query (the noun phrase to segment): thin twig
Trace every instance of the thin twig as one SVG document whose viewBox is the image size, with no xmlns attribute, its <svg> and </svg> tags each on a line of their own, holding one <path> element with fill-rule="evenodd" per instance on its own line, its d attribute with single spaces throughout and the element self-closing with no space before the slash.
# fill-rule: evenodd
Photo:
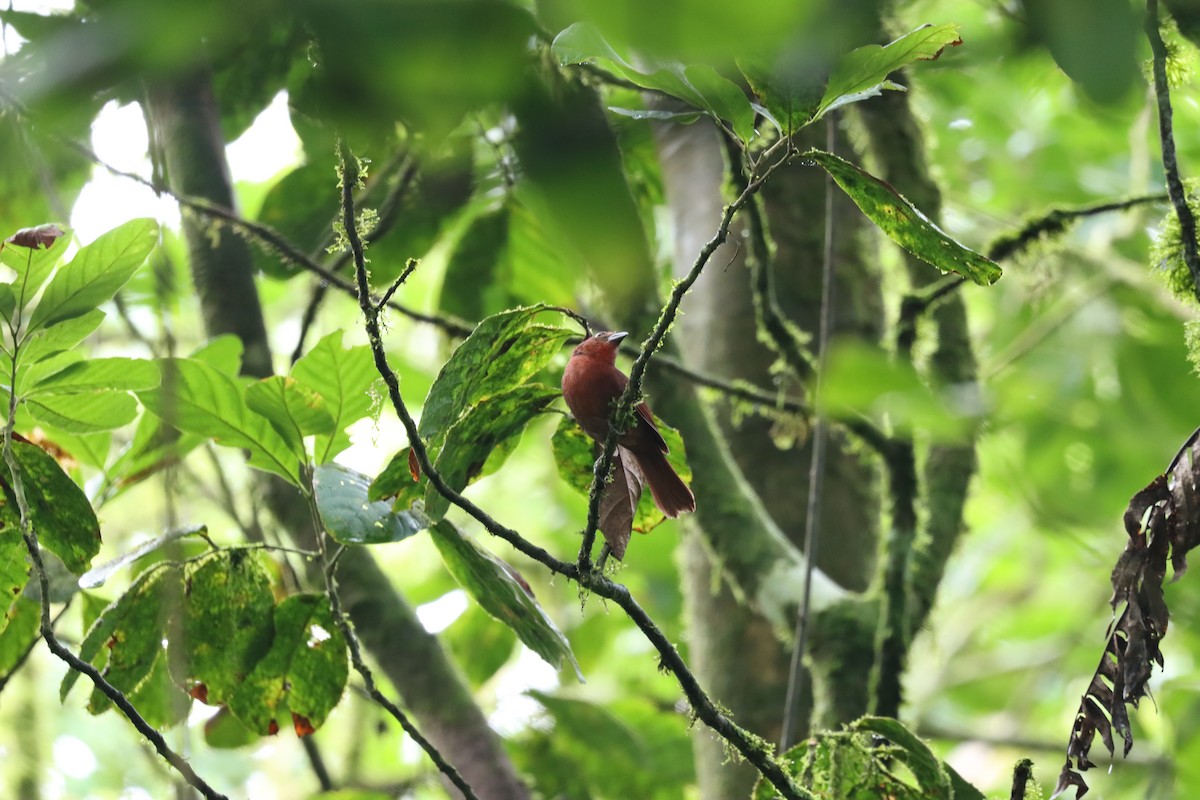
<svg viewBox="0 0 1200 800">
<path fill-rule="evenodd" d="M 817 532 L 821 525 L 821 505 L 828 434 L 828 422 L 825 414 L 818 408 L 814 424 L 804 536 L 805 569 L 801 604 L 796 617 L 793 647 L 782 724 L 780 750 L 785 751 L 794 740 L 797 727 L 797 703 L 804 672 L 803 663 L 810 625 L 812 579 L 818 543 Z M 836 227 L 835 204 L 837 188 L 831 176 L 827 175 L 825 183 L 825 220 L 821 302 L 819 320 L 817 363 L 815 378 L 814 394 L 819 397 L 821 383 L 826 370 L 835 309 L 835 241 Z M 828 115 L 826 122 L 826 150 L 835 154 L 837 146 L 837 116 L 835 112 Z M 773 298 L 759 298 L 759 305 L 774 306 Z M 768 264 L 761 264 L 758 269 L 768 272 Z M 762 290 L 769 290 L 769 286 L 763 283 Z"/>
<path fill-rule="evenodd" d="M 724 738 L 788 800 L 812 800 L 813 795 L 796 784 L 773 757 L 767 744 L 735 724 L 709 698 L 670 640 L 633 598 L 627 588 L 592 570 L 581 573 L 577 565 L 559 560 L 543 549 L 529 542 L 517 532 L 502 525 L 471 501 L 448 485 L 434 466 L 400 393 L 398 379 L 389 364 L 382 343 L 378 321 L 378 309 L 371 304 L 364 252 L 355 228 L 352 193 L 343 190 L 344 216 L 348 241 L 354 254 L 360 305 L 377 369 L 388 388 L 389 398 L 408 435 L 411 447 L 425 476 L 439 493 L 478 522 L 490 533 L 508 542 L 519 551 L 558 574 L 575 581 L 598 596 L 611 600 L 623 610 L 657 650 L 663 666 L 675 676 L 697 717 Z M 353 155 L 343 150 L 343 180 L 348 180 L 353 167 Z M 710 257 L 717 244 L 713 243 L 704 259 Z"/>
<path fill-rule="evenodd" d="M 1200 254 L 1197 247 L 1195 217 L 1188 203 L 1186 193 L 1177 162 L 1176 149 L 1172 128 L 1172 109 L 1166 71 L 1167 52 L 1159 27 L 1158 0 L 1147 0 L 1147 9 L 1145 17 L 1145 31 L 1153 53 L 1152 64 L 1153 83 L 1157 102 L 1162 159 L 1169 197 L 1179 219 L 1184 261 L 1192 275 L 1194 295 L 1200 300 Z"/>
</svg>

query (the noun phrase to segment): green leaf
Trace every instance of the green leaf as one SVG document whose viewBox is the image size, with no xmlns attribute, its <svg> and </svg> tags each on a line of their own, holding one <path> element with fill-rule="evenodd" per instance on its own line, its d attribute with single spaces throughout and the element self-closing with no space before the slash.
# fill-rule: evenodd
<svg viewBox="0 0 1200 800">
<path fill-rule="evenodd" d="M 299 732 L 302 720 L 316 730 L 341 697 L 348 674 L 346 646 L 340 630 L 334 622 L 326 596 L 314 594 L 300 594 L 286 598 L 276 607 L 274 617 L 275 634 L 269 650 L 230 698 L 229 707 L 242 723 L 260 735 L 270 735 L 277 731 L 279 717 L 288 710 Z"/>
<path fill-rule="evenodd" d="M 326 410 L 333 418 L 333 434 L 316 436 L 314 452 L 317 464 L 326 463 L 350 444 L 349 435 L 344 431 L 350 424 L 370 415 L 373 403 L 371 389 L 378 376 L 370 350 L 367 346 L 343 347 L 341 330 L 324 337 L 304 356 L 293 365 L 290 376 L 318 394 L 324 401 Z"/>
<path fill-rule="evenodd" d="M 496 624 L 494 619 L 477 605 L 472 605 L 438 636 L 450 650 L 455 660 L 473 687 L 477 689 L 485 684 L 511 657 L 519 639 L 508 626 Z"/>
<path fill-rule="evenodd" d="M 913 255 L 943 271 L 954 272 L 982 285 L 994 283 L 1001 275 L 1001 270 L 994 262 L 956 242 L 941 230 L 887 183 L 835 155 L 817 150 L 811 150 L 802 155 L 824 168 L 845 192 L 859 207 L 888 237 Z"/>
<path fill-rule="evenodd" d="M 409 448 L 405 448 L 394 456 L 376 478 L 372 480 L 368 490 L 368 499 L 372 501 L 390 499 L 396 499 L 392 507 L 407 508 L 411 502 L 421 496 L 420 484 L 413 476 L 412 462 L 416 461 Z"/>
<path fill-rule="evenodd" d="M 157 222 L 150 219 L 134 219 L 104 234 L 91 243 L 81 248 L 70 262 L 60 267 L 48 284 L 37 306 L 30 317 L 29 329 L 40 328 L 85 314 L 110 299 L 129 279 L 145 260 L 158 241 L 159 234 Z"/>
<path fill-rule="evenodd" d="M 909 767 L 922 789 L 928 792 L 937 792 L 936 796 L 949 799 L 952 794 L 949 778 L 942 767 L 940 762 L 925 743 L 898 721 L 892 718 L 867 716 L 859 719 L 849 726 L 851 730 L 870 732 L 884 737 L 899 748 L 898 756 Z"/>
<path fill-rule="evenodd" d="M 41 603 L 25 597 L 19 597 L 0 621 L 0 676 L 8 676 L 17 666 L 23 656 L 38 638 L 40 630 Z"/>
<path fill-rule="evenodd" d="M 20 350 L 22 363 L 31 364 L 75 347 L 97 329 L 107 315 L 98 308 L 71 319 L 33 331 L 24 338 Z"/>
<path fill-rule="evenodd" d="M 167 651 L 160 649 L 152 663 L 149 672 L 128 695 L 130 701 L 135 706 L 146 721 L 158 730 L 165 730 L 186 720 L 192 705 L 192 700 L 172 679 L 169 669 Z"/>
<path fill-rule="evenodd" d="M 962 43 L 957 24 L 931 25 L 926 24 L 885 46 L 869 45 L 855 49 L 839 61 L 828 81 L 825 92 L 812 118 L 814 121 L 835 108 L 879 94 L 884 89 L 903 89 L 886 79 L 889 74 L 917 60 L 936 60 L 947 46 L 956 46 Z"/>
<path fill-rule="evenodd" d="M 382 500 L 372 501 L 368 499 L 369 478 L 351 469 L 332 463 L 319 466 L 314 470 L 313 482 L 317 506 L 326 531 L 337 541 L 347 544 L 378 544 L 400 541 L 427 528 L 428 520 L 417 510 L 394 512 L 391 503 Z"/>
<path fill-rule="evenodd" d="M 14 441 L 12 445 L 14 457 L 21 472 L 32 525 L 42 546 L 59 557 L 71 572 L 78 575 L 86 571 L 99 550 L 101 543 L 99 524 L 88 498 L 47 452 L 32 444 Z M 8 513 L 17 514 L 15 495 L 6 481 L 4 488 L 4 521 L 9 521 Z"/>
<path fill-rule="evenodd" d="M 323 399 L 314 391 L 300 384 L 292 377 L 272 376 L 250 384 L 246 389 L 245 399 L 249 408 L 267 419 L 273 427 L 298 455 L 305 457 L 303 437 L 310 434 L 329 434 L 334 430 L 335 420 L 324 407 Z"/>
<path fill-rule="evenodd" d="M 684 65 L 676 63 L 655 64 L 645 69 L 635 67 L 617 53 L 594 26 L 588 23 L 575 23 L 558 34 L 551 45 L 560 65 L 592 63 L 643 88 L 664 92 L 729 123 L 742 142 L 748 142 L 755 137 L 753 108 L 741 89 L 707 65 Z"/>
<path fill-rule="evenodd" d="M 479 319 L 504 308 L 509 297 L 504 276 L 508 263 L 507 256 L 511 210 L 507 203 L 475 215 L 462 235 L 449 258 L 438 301 L 439 307 L 445 312 L 461 319 Z"/>
<path fill-rule="evenodd" d="M 145 359 L 127 358 L 92 358 L 71 364 L 51 375 L 40 380 L 25 393 L 25 398 L 44 393 L 61 394 L 89 393 L 100 390 L 119 391 L 142 391 L 158 386 L 161 378 L 158 368 L 154 362 Z"/>
<path fill-rule="evenodd" d="M 124 392 L 95 391 L 84 393 L 58 394 L 39 394 L 36 398 L 25 401 L 24 406 L 33 418 L 53 428 L 71 433 L 82 434 L 111 430 L 132 422 L 137 417 L 137 401 L 130 395 Z"/>
<path fill-rule="evenodd" d="M 10 616 L 16 612 L 21 601 L 21 593 L 28 581 L 31 567 L 28 560 L 28 551 L 19 527 L 19 514 L 15 513 L 15 505 L 4 504 L 0 508 L 0 608 L 7 610 L 0 618 L 0 634 L 4 631 L 10 620 Z"/>
<path fill-rule="evenodd" d="M 450 522 L 443 520 L 430 528 L 430 534 L 452 576 L 485 611 L 511 628 L 524 644 L 555 668 L 561 668 L 564 660 L 572 666 L 579 680 L 584 681 L 579 666 L 567 640 L 538 604 L 524 580 L 511 567 L 467 537 Z"/>
<path fill-rule="evenodd" d="M 571 334 L 567 329 L 528 324 L 544 307 L 537 305 L 505 311 L 484 319 L 450 357 L 439 373 L 428 393 L 422 411 L 419 432 L 425 441 L 436 444 L 465 410 L 483 398 L 502 392 L 523 383 L 548 364 Z"/>
<path fill-rule="evenodd" d="M 162 643 L 167 616 L 181 595 L 180 575 L 176 568 L 154 569 L 140 576 L 129 589 L 106 608 L 90 627 L 79 649 L 80 658 L 102 668 L 102 672 L 108 681 L 123 692 L 130 693 L 149 674 L 162 650 Z M 103 713 L 112 703 L 98 690 L 94 690 L 87 709 L 94 714 Z M 67 672 L 60 687 L 60 698 L 65 698 L 79 676 L 78 672 L 72 670 Z"/>
<path fill-rule="evenodd" d="M 521 433 L 530 420 L 541 414 L 561 393 L 557 390 L 537 384 L 525 384 L 483 399 L 469 408 L 447 432 L 435 463 L 435 467 L 449 487 L 459 492 L 481 473 L 488 457 L 498 445 Z M 440 519 L 449 508 L 449 501 L 430 483 L 425 494 L 425 513 L 433 520 Z"/>
<path fill-rule="evenodd" d="M 259 740 L 259 736 L 244 725 L 234 716 L 227 706 L 222 706 L 217 713 L 206 722 L 204 728 L 204 737 L 207 745 L 216 749 L 235 749 L 255 743 Z"/>
<path fill-rule="evenodd" d="M 295 485 L 300 485 L 299 469 L 301 457 L 297 454 L 264 417 L 251 411 L 244 401 L 242 388 L 234 378 L 200 361 L 191 359 L 166 359 L 162 362 L 163 382 L 162 387 L 139 393 L 139 397 L 149 410 L 164 421 L 184 431 L 212 438 L 221 445 L 242 448 L 248 451 L 251 466 L 280 475 Z M 174 396 L 166 396 L 166 386 L 173 388 Z"/>
<path fill-rule="evenodd" d="M 227 703 L 243 680 L 267 652 L 272 642 L 274 600 L 269 577 L 257 552 L 233 547 L 190 567 L 185 576 L 185 599 L 183 613 L 183 642 L 186 650 L 185 675 L 179 676 L 188 688 L 202 683 L 206 689 L 205 703 L 214 706 Z"/>
</svg>

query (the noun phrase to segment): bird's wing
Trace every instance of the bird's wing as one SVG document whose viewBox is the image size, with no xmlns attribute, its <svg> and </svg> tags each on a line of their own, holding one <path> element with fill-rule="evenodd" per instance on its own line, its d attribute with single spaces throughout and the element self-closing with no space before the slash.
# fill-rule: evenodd
<svg viewBox="0 0 1200 800">
<path fill-rule="evenodd" d="M 657 427 L 652 413 L 647 403 L 642 401 L 636 408 L 637 413 L 639 418 L 638 423 L 639 427 L 646 429 L 657 446 L 660 452 L 664 453 L 668 453 L 669 449 L 666 443 Z"/>
</svg>

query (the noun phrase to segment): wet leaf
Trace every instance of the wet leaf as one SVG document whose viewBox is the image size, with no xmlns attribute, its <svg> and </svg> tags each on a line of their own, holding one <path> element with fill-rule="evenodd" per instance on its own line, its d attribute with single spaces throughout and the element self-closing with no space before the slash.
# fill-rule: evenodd
<svg viewBox="0 0 1200 800">
<path fill-rule="evenodd" d="M 316 468 L 313 481 L 319 513 L 327 532 L 338 541 L 347 544 L 380 544 L 400 541 L 427 528 L 428 521 L 425 515 L 415 510 L 394 511 L 392 503 L 382 500 L 369 500 L 370 478 L 338 464 L 326 464 Z"/>
</svg>

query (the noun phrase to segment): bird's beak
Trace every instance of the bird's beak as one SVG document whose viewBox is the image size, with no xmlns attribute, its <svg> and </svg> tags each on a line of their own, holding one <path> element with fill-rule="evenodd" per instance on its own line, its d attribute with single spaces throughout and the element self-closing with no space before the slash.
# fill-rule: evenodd
<svg viewBox="0 0 1200 800">
<path fill-rule="evenodd" d="M 617 347 L 625 337 L 629 336 L 627 332 L 622 331 L 620 332 L 611 332 L 605 337 L 607 341 Z"/>
</svg>

